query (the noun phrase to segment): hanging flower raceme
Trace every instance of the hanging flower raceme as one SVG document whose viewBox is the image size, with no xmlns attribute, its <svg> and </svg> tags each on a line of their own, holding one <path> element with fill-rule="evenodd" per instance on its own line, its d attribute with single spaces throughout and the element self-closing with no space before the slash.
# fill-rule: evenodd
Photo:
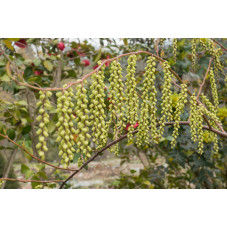
<svg viewBox="0 0 227 227">
<path fill-rule="evenodd" d="M 180 119 L 180 115 L 183 111 L 185 104 L 186 102 L 187 104 L 187 86 L 186 84 L 182 84 L 181 86 L 181 90 L 180 92 L 178 101 L 176 106 L 176 110 L 174 114 L 174 122 L 175 120 L 173 135 L 173 141 L 172 139 L 171 144 L 171 145 L 173 149 L 176 145 L 176 140 L 179 133 L 178 131 L 180 127 L 179 123 Z"/>
<path fill-rule="evenodd" d="M 220 60 L 221 50 L 220 48 L 216 49 L 215 49 L 213 41 L 209 39 L 208 39 L 206 44 L 205 41 L 202 39 L 199 39 L 200 43 L 207 52 L 212 56 L 213 56 L 214 60 L 214 74 L 217 75 L 219 71 L 223 73 L 224 73 L 223 66 L 221 64 Z"/>
<path fill-rule="evenodd" d="M 39 102 L 36 103 L 37 107 L 41 107 L 39 109 L 39 114 L 36 120 L 40 122 L 39 124 L 39 128 L 36 133 L 37 133 L 39 142 L 37 143 L 36 148 L 38 149 L 38 153 L 41 159 L 44 160 L 45 158 L 45 153 L 43 153 L 48 151 L 48 149 L 47 144 L 45 138 L 47 138 L 49 136 L 48 132 L 47 125 L 49 122 L 49 115 L 47 111 L 47 110 L 50 106 L 50 102 L 49 99 L 52 95 L 53 94 L 49 91 L 45 92 L 41 91 L 39 93 Z"/>
<path fill-rule="evenodd" d="M 159 128 L 158 134 L 160 139 L 162 135 L 163 134 L 165 125 L 165 121 L 171 121 L 172 119 L 172 103 L 171 94 L 172 96 L 171 86 L 172 74 L 169 69 L 170 69 L 169 63 L 165 61 L 163 64 L 164 71 L 163 69 L 164 75 L 164 83 L 162 93 L 162 101 L 161 105 L 162 109 L 161 113 L 162 115 L 159 122 L 160 127 Z"/>
<path fill-rule="evenodd" d="M 173 57 L 175 62 L 176 62 L 177 56 L 177 38 L 174 38 L 173 41 Z"/>
<path fill-rule="evenodd" d="M 194 142 L 198 141 L 197 140 L 197 105 L 195 93 L 193 93 L 190 100 L 190 105 L 191 103 L 190 108 L 189 119 L 190 123 L 191 137 Z"/>
<path fill-rule="evenodd" d="M 113 136 L 114 134 L 114 140 L 117 139 L 122 132 L 125 127 L 125 122 L 126 120 L 124 116 L 125 109 L 124 106 L 124 87 L 122 79 L 122 69 L 120 63 L 116 61 L 113 61 L 111 65 L 111 74 L 109 79 L 110 85 L 109 91 L 110 89 L 109 100 L 110 104 L 109 107 L 110 115 L 110 119 L 108 123 L 107 123 L 109 128 L 110 125 L 112 121 L 114 125 Z M 116 144 L 109 150 L 117 155 L 118 154 L 119 146 L 120 145 Z"/>
<path fill-rule="evenodd" d="M 141 146 L 144 141 L 145 145 L 149 143 L 149 125 L 151 125 L 151 130 L 152 138 L 153 141 L 156 141 L 157 136 L 156 119 L 156 93 L 157 93 L 156 89 L 154 85 L 156 66 L 155 59 L 154 57 L 149 57 L 147 61 L 147 65 L 145 69 L 146 70 L 144 76 L 143 86 L 142 91 L 143 91 L 142 95 L 141 114 L 139 124 L 139 128 L 138 126 L 139 131 L 137 135 L 137 146 Z M 149 116 L 150 114 L 151 124 L 149 121 Z M 149 104 L 150 101 L 150 106 Z"/>
<path fill-rule="evenodd" d="M 214 106 L 204 94 L 200 94 L 202 95 L 200 96 L 203 103 L 206 105 L 208 109 L 207 110 L 204 106 L 203 109 L 205 110 L 203 110 L 207 117 L 208 116 L 210 119 L 210 124 L 213 128 L 218 129 L 217 122 L 220 125 L 222 125 L 220 120 L 217 116 L 217 108 L 214 107 Z M 213 148 L 215 152 L 218 152 L 219 149 L 218 144 L 217 134 L 216 134 L 212 132 L 207 132 L 207 139 L 210 141 L 214 143 L 214 148 Z"/>
<path fill-rule="evenodd" d="M 195 68 L 196 64 L 196 40 L 198 39 L 194 38 L 192 40 L 192 67 Z"/>
<path fill-rule="evenodd" d="M 83 84 L 78 85 L 75 100 L 76 98 L 76 106 L 75 110 L 76 116 L 77 127 L 75 132 L 77 136 L 76 145 L 77 143 L 77 150 L 76 152 L 81 155 L 81 156 L 78 161 L 79 166 L 80 165 L 89 158 L 91 157 L 91 154 L 90 154 L 92 150 L 90 146 L 89 141 L 91 139 L 91 135 L 89 133 L 89 127 L 91 124 L 89 121 L 88 98 L 87 100 L 87 91 L 84 85 L 87 81 L 83 81 Z"/>
<path fill-rule="evenodd" d="M 126 88 L 125 92 L 126 98 L 127 111 L 126 116 L 127 114 L 127 120 L 130 124 L 127 136 L 128 137 L 128 141 L 131 142 L 133 141 L 133 137 L 132 132 L 134 131 L 133 129 L 133 125 L 135 125 L 138 119 L 138 113 L 137 115 L 138 107 L 138 96 L 136 90 L 136 82 L 135 75 L 134 75 L 136 71 L 136 55 L 130 55 L 128 59 L 127 73 L 126 78 Z"/>
<path fill-rule="evenodd" d="M 217 113 L 217 109 L 219 104 L 218 100 L 218 96 L 216 84 L 214 76 L 214 73 L 212 67 L 210 70 L 210 81 L 212 93 L 212 95 L 214 103 L 215 112 L 213 113 Z"/>
<path fill-rule="evenodd" d="M 93 81 L 91 87 L 92 94 L 90 95 L 91 103 L 89 107 L 90 107 L 90 111 L 91 115 L 90 117 L 92 128 L 93 141 L 97 146 L 96 150 L 106 145 L 108 133 L 107 132 L 107 128 L 105 120 L 106 116 L 105 113 L 105 109 L 104 109 L 106 106 L 104 102 L 105 95 L 104 90 L 105 86 L 104 81 L 105 76 L 104 75 L 105 65 L 103 65 L 99 71 L 98 74 L 93 74 L 92 77 Z M 102 64 L 100 60 L 99 65 Z"/>
<path fill-rule="evenodd" d="M 73 159 L 75 150 L 74 147 L 75 142 L 74 140 L 74 136 L 72 135 L 76 134 L 76 132 L 73 126 L 74 126 L 73 121 L 76 117 L 72 114 L 74 105 L 72 101 L 72 97 L 74 96 L 73 90 L 74 89 L 70 88 L 67 90 L 65 90 L 61 92 L 57 92 L 56 94 L 57 98 L 57 104 L 58 122 L 56 125 L 58 128 L 58 136 L 56 140 L 59 144 L 59 154 L 62 158 L 61 163 L 65 166 L 63 167 L 67 168 L 69 164 Z M 64 88 L 68 85 L 64 85 L 63 88 Z"/>
<path fill-rule="evenodd" d="M 204 145 L 203 142 L 203 121 L 204 109 L 202 105 L 203 104 L 199 104 L 199 108 L 198 106 L 196 113 L 197 122 L 196 120 L 197 126 L 198 142 L 199 155 L 200 154 L 204 153 L 203 152 Z"/>
</svg>

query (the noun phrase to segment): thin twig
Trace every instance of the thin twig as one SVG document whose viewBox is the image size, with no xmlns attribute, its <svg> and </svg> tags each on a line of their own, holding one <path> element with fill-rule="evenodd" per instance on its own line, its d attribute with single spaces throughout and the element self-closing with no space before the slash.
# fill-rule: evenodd
<svg viewBox="0 0 227 227">
<path fill-rule="evenodd" d="M 84 83 L 82 82 L 93 74 L 99 71 L 100 68 L 106 63 L 111 62 L 117 59 L 122 57 L 131 55 L 136 54 L 146 54 L 154 57 L 158 60 L 162 62 L 165 62 L 165 60 L 154 54 L 147 51 L 137 51 L 135 52 L 125 53 L 113 58 L 104 60 L 102 62 L 96 69 L 89 73 L 83 76 L 81 79 L 74 82 L 69 82 L 67 87 L 63 88 L 53 87 L 55 88 L 42 88 L 34 86 L 33 86 L 29 84 L 14 80 L 15 82 L 21 86 L 24 86 L 29 87 L 36 90 L 45 91 L 62 91 L 66 90 L 73 85 L 81 83 Z M 16 71 L 18 70 L 14 63 L 13 62 L 7 55 L 4 51 L 4 50 L 0 48 L 0 52 L 4 53 L 3 54 L 10 62 L 14 67 Z M 180 83 L 184 83 L 183 82 L 176 72 L 174 72 L 171 68 L 170 70 L 174 75 Z"/>
<path fill-rule="evenodd" d="M 63 180 L 49 180 L 45 181 L 33 180 L 28 180 L 20 179 L 6 178 L 0 178 L 0 181 L 17 181 L 25 183 L 31 182 L 44 183 L 52 183 L 56 182 L 56 183 L 65 181 Z"/>
<path fill-rule="evenodd" d="M 100 154 L 115 144 L 119 142 L 127 137 L 127 133 L 123 135 L 116 140 L 112 142 L 100 150 L 92 157 L 87 161 L 77 170 L 66 179 L 61 185 L 59 189 L 62 189 L 66 183 L 85 167 L 92 161 Z M 215 133 L 226 138 L 227 138 L 227 133 L 221 132 L 211 127 L 210 129 L 209 127 L 204 125 L 203 128 L 203 129 L 214 132 Z M 189 121 L 179 121 L 179 125 L 188 125 L 190 124 Z M 174 122 L 166 122 L 165 124 L 166 126 L 173 125 L 176 123 Z M 136 130 L 131 133 L 134 134 L 135 134 L 139 131 L 137 130 Z M 159 125 L 160 124 L 157 124 L 157 128 Z M 149 129 L 151 127 L 150 125 Z"/>
<path fill-rule="evenodd" d="M 15 145 L 19 147 L 23 150 L 29 155 L 33 158 L 39 161 L 40 162 L 41 162 L 54 168 L 63 170 L 72 171 L 76 171 L 76 169 L 65 168 L 59 167 L 58 167 L 47 162 L 40 159 L 33 155 L 23 147 L 18 144 L 12 140 L 7 136 L 0 133 L 0 137 L 1 136 L 7 139 L 11 142 L 15 144 Z"/>
<path fill-rule="evenodd" d="M 199 97 L 201 93 L 201 92 L 206 80 L 207 76 L 209 72 L 210 68 L 213 58 L 210 58 L 209 64 L 205 75 L 202 83 L 200 86 L 199 91 L 197 97 L 197 101 Z"/>
<path fill-rule="evenodd" d="M 226 48 L 219 42 L 213 38 L 211 38 L 214 42 L 218 44 L 224 51 L 227 51 L 227 48 Z"/>
</svg>

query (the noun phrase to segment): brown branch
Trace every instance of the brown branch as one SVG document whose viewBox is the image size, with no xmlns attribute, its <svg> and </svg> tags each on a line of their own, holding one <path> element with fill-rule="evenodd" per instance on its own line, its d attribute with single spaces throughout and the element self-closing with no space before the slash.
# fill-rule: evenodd
<svg viewBox="0 0 227 227">
<path fill-rule="evenodd" d="M 205 75 L 202 83 L 200 86 L 199 91 L 197 97 L 197 101 L 199 97 L 201 93 L 201 92 L 206 80 L 207 76 L 209 72 L 210 68 L 213 58 L 210 58 L 209 64 Z"/>
<path fill-rule="evenodd" d="M 97 153 L 87 161 L 77 170 L 66 179 L 61 185 L 59 189 L 62 189 L 66 183 L 67 182 L 72 178 L 85 167 L 98 156 L 98 155 L 106 150 L 115 144 L 119 142 L 127 137 L 127 134 L 125 134 L 121 136 L 121 137 L 107 145 L 103 148 L 101 150 L 97 151 Z M 215 133 L 223 137 L 227 138 L 227 133 L 222 132 L 215 129 L 211 127 L 210 129 L 209 127 L 204 125 L 203 128 L 203 129 L 214 132 Z M 179 125 L 188 125 L 190 124 L 189 121 L 179 121 Z M 166 122 L 165 124 L 166 126 L 173 125 L 176 123 L 174 122 Z M 131 133 L 134 134 L 135 134 L 139 131 L 137 130 L 136 130 Z M 159 125 L 160 124 L 157 124 L 157 128 Z M 149 129 L 151 127 L 150 125 Z"/>
<path fill-rule="evenodd" d="M 89 73 L 83 76 L 81 79 L 74 82 L 69 82 L 67 87 L 63 88 L 53 87 L 55 88 L 41 88 L 25 83 L 24 83 L 17 81 L 14 80 L 15 82 L 21 86 L 24 86 L 29 87 L 36 90 L 45 91 L 61 91 L 66 90 L 73 85 L 81 83 L 84 83 L 82 82 L 93 74 L 99 71 L 100 68 L 106 63 L 111 62 L 125 56 L 127 56 L 135 54 L 146 54 L 154 57 L 158 60 L 162 62 L 165 62 L 165 60 L 154 54 L 147 51 L 136 51 L 138 52 L 133 52 L 122 54 L 116 57 L 109 59 L 103 60 L 102 62 L 96 69 Z M 174 72 L 171 68 L 170 70 L 174 75 L 180 83 L 184 83 L 183 82 L 176 72 Z M 13 66 L 15 66 L 13 62 L 11 60 L 1 48 L 0 49 L 0 50 L 3 54 L 10 62 Z"/>
<path fill-rule="evenodd" d="M 218 44 L 222 49 L 222 50 L 227 51 L 227 48 L 226 48 L 219 42 L 213 38 L 211 38 L 214 42 Z"/>
<path fill-rule="evenodd" d="M 58 167 L 47 162 L 40 159 L 33 155 L 23 147 L 18 144 L 12 140 L 7 136 L 0 133 L 0 137 L 1 136 L 7 139 L 11 142 L 15 144 L 15 145 L 19 147 L 23 150 L 29 155 L 33 158 L 39 161 L 40 162 L 41 162 L 54 168 L 63 170 L 72 171 L 76 171 L 76 169 L 65 168 L 59 167 Z"/>
<path fill-rule="evenodd" d="M 142 54 L 142 53 L 150 55 L 154 57 L 158 60 L 162 62 L 165 62 L 165 60 L 156 55 L 153 54 L 147 51 L 139 51 L 135 52 L 132 52 L 124 54 L 122 54 L 116 57 L 109 59 L 104 60 L 95 70 L 85 75 L 79 80 L 75 81 L 77 82 L 72 82 L 68 83 L 68 86 L 64 88 L 45 88 L 41 88 L 30 85 L 26 83 L 22 83 L 18 81 L 16 82 L 22 86 L 26 86 L 37 90 L 48 91 L 52 91 L 65 90 L 72 86 L 73 85 L 80 83 L 83 83 L 84 80 L 89 77 L 96 72 L 106 63 L 111 62 L 115 60 L 117 60 L 122 57 L 134 54 Z M 174 71 L 170 68 L 170 70 L 176 78 L 180 83 L 184 83 L 183 82 L 176 72 Z M 5 56 L 11 61 L 4 51 L 3 52 L 4 56 Z M 222 131 L 224 131 L 222 127 L 220 127 L 220 125 L 215 122 L 219 127 Z M 190 96 L 192 95 L 190 91 L 188 89 L 187 92 Z M 207 122 L 205 118 L 203 119 Z M 0 47 L 0 51 L 2 51 L 1 49 Z"/>
<path fill-rule="evenodd" d="M 6 178 L 0 178 L 0 181 L 17 181 L 25 183 L 31 182 L 44 183 L 52 183 L 57 182 L 55 183 L 62 182 L 64 181 L 62 180 L 49 180 L 45 181 L 33 180 L 26 180 L 20 179 Z"/>
<path fill-rule="evenodd" d="M 177 87 L 181 89 L 181 86 L 179 85 L 174 81 L 171 82 Z"/>
</svg>

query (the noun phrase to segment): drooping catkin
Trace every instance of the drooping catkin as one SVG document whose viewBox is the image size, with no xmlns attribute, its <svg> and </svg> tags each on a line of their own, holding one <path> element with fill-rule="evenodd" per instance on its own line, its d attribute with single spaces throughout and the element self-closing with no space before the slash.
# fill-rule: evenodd
<svg viewBox="0 0 227 227">
<path fill-rule="evenodd" d="M 135 125 L 138 120 L 138 112 L 137 114 L 138 108 L 138 96 L 136 90 L 136 81 L 135 77 L 136 67 L 136 55 L 130 55 L 128 59 L 127 73 L 126 78 L 126 88 L 125 92 L 126 96 L 127 112 L 126 113 L 128 123 L 130 123 L 130 125 L 128 129 L 128 135 L 127 133 L 128 141 L 131 142 L 133 141 L 133 133 L 132 135 L 133 129 L 134 131 L 133 125 Z"/>
</svg>

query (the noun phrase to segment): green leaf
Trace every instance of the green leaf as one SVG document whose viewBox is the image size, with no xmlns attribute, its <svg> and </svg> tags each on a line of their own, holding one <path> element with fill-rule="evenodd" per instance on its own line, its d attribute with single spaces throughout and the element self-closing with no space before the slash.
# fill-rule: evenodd
<svg viewBox="0 0 227 227">
<path fill-rule="evenodd" d="M 125 46 L 128 46 L 128 40 L 129 39 L 125 38 L 123 40 Z"/>
<path fill-rule="evenodd" d="M 12 140 L 15 138 L 16 134 L 15 135 L 15 130 L 11 129 L 9 129 L 7 135 L 8 133 L 8 137 Z"/>
<path fill-rule="evenodd" d="M 53 67 L 52 63 L 50 61 L 46 61 L 44 62 L 44 66 L 48 71 L 52 71 Z"/>
<path fill-rule="evenodd" d="M 36 67 L 40 65 L 41 61 L 40 59 L 34 59 L 33 62 Z"/>
<path fill-rule="evenodd" d="M 24 72 L 24 77 L 27 78 L 31 77 L 33 74 L 32 66 L 31 68 L 30 66 L 26 68 Z"/>
<path fill-rule="evenodd" d="M 8 48 L 13 51 L 14 49 L 10 41 L 6 39 L 4 40 L 3 41 Z"/>
<path fill-rule="evenodd" d="M 170 136 L 168 136 L 165 138 L 169 141 L 172 141 L 173 139 L 173 137 L 169 135 Z"/>
<path fill-rule="evenodd" d="M 10 80 L 10 79 L 5 73 L 1 78 L 0 76 L 0 80 L 5 82 L 9 82 Z"/>
<path fill-rule="evenodd" d="M 39 171 L 38 173 L 40 177 L 45 178 L 43 179 L 48 179 L 48 178 L 45 172 L 43 171 Z"/>
<path fill-rule="evenodd" d="M 40 185 L 41 185 L 41 184 L 37 182 L 33 182 L 31 183 L 33 190 L 36 186 Z M 40 180 L 37 176 L 33 176 L 32 179 L 33 180 Z"/>
<path fill-rule="evenodd" d="M 77 78 L 77 75 L 75 71 L 73 70 L 69 70 L 68 73 L 69 78 L 70 77 Z"/>
<path fill-rule="evenodd" d="M 37 166 L 36 166 L 40 172 L 42 170 L 45 168 L 45 165 L 43 164 L 37 164 Z"/>
<path fill-rule="evenodd" d="M 27 106 L 27 102 L 22 100 L 20 101 L 15 102 L 16 105 L 21 106 Z"/>
<path fill-rule="evenodd" d="M 27 170 L 29 171 L 26 171 L 25 176 L 26 180 L 31 177 L 34 173 L 35 172 L 31 170 Z"/>
<path fill-rule="evenodd" d="M 7 40 L 11 41 L 15 41 L 15 42 L 20 40 L 20 38 L 7 38 Z"/>
<path fill-rule="evenodd" d="M 21 164 L 21 172 L 22 174 L 26 174 L 26 172 L 30 170 L 30 168 L 24 164 Z"/>
<path fill-rule="evenodd" d="M 49 133 L 52 133 L 55 129 L 55 123 L 52 121 L 50 121 L 47 126 Z"/>
<path fill-rule="evenodd" d="M 29 133 L 31 130 L 31 126 L 30 125 L 26 125 L 28 126 L 24 127 L 21 133 L 24 135 Z"/>
<path fill-rule="evenodd" d="M 102 49 L 100 49 L 99 52 L 94 61 L 96 63 L 100 60 L 102 52 Z"/>
<path fill-rule="evenodd" d="M 132 169 L 130 171 L 132 174 L 138 172 L 136 170 Z"/>
<path fill-rule="evenodd" d="M 5 66 L 7 64 L 2 60 L 0 60 L 0 66 Z"/>
<path fill-rule="evenodd" d="M 27 123 L 27 119 L 23 118 L 21 120 L 23 126 L 25 126 Z"/>
</svg>

